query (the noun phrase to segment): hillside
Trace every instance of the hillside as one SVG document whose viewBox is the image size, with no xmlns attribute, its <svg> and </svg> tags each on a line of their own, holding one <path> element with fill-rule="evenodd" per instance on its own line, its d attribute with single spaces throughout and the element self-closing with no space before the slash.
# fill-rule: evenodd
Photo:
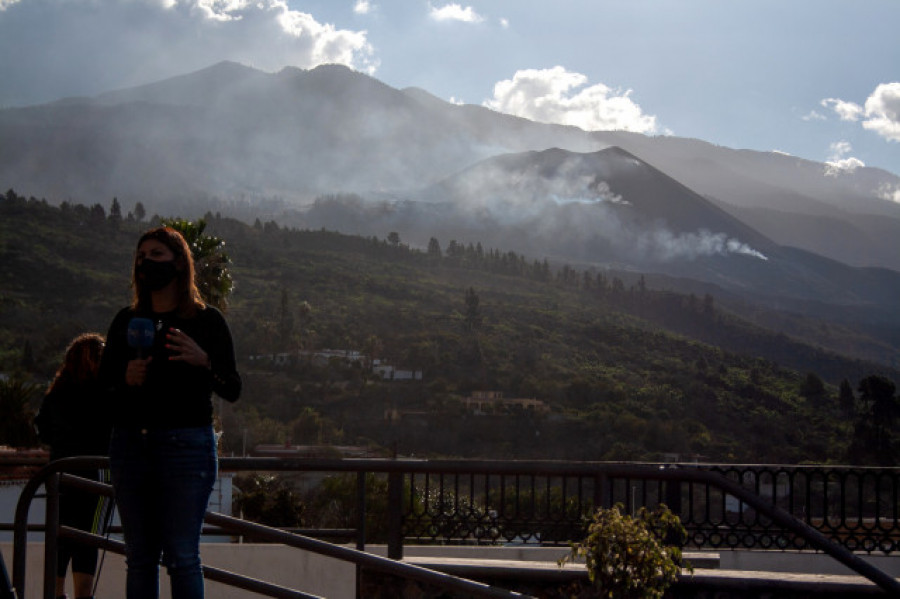
<svg viewBox="0 0 900 599">
<path fill-rule="evenodd" d="M 878 373 L 900 381 L 900 373 L 824 351 L 747 323 L 721 307 L 715 297 L 656 290 L 636 273 L 558 268 L 485 243 L 464 246 L 438 238 L 428 252 L 410 248 L 397 238 L 391 240 L 281 227 L 273 222 L 251 225 L 209 214 L 207 231 L 226 240 L 236 285 L 229 314 L 246 383 L 243 400 L 221 412 L 225 448 L 239 451 L 245 429 L 250 442 L 362 442 L 418 455 L 588 459 L 659 459 L 666 453 L 718 461 L 790 462 L 864 460 L 850 454 L 855 418 L 864 416 L 862 405 L 840 408 L 836 385 L 846 378 L 854 389 L 862 378 Z M 66 204 L 61 208 L 8 193 L 0 203 L 0 372 L 26 367 L 33 377 L 49 378 L 67 341 L 80 330 L 104 330 L 115 310 L 125 302 L 133 242 L 148 223 L 109 217 L 103 207 Z M 372 375 L 365 361 L 296 359 L 282 367 L 252 356 L 326 349 L 356 350 L 398 367 L 422 371 L 422 381 L 384 381 Z M 463 409 L 461 400 L 475 391 L 499 391 L 509 398 L 536 398 L 550 408 L 546 415 L 521 412 L 481 417 Z"/>
</svg>

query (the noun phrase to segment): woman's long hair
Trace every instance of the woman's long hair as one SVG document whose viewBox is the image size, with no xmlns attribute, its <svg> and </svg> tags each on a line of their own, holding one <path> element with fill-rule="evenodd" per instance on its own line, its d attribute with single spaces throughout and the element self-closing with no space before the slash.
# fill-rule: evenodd
<svg viewBox="0 0 900 599">
<path fill-rule="evenodd" d="M 96 380 L 105 340 L 102 335 L 95 333 L 86 333 L 78 336 L 72 341 L 66 350 L 63 362 L 57 372 L 48 391 L 52 391 L 64 386 L 84 384 Z"/>
<path fill-rule="evenodd" d="M 151 291 L 144 289 L 137 272 L 138 265 L 137 252 L 143 242 L 150 239 L 156 240 L 162 243 L 173 252 L 177 275 L 176 279 L 178 300 L 177 311 L 180 316 L 187 317 L 193 316 L 197 310 L 204 309 L 205 305 L 195 281 L 195 266 L 189 246 L 181 233 L 170 227 L 160 227 L 146 231 L 137 242 L 132 272 L 132 287 L 133 291 L 132 308 L 137 312 L 151 312 Z"/>
</svg>

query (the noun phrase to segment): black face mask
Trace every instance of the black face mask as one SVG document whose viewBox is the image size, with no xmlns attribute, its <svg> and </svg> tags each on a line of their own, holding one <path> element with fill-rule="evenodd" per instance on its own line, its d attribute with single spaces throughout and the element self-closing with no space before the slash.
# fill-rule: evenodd
<svg viewBox="0 0 900 599">
<path fill-rule="evenodd" d="M 177 270 L 173 260 L 165 261 L 156 261 L 148 259 L 144 259 L 138 267 L 137 271 L 144 288 L 150 291 L 157 291 L 166 287 L 177 275 Z"/>
</svg>

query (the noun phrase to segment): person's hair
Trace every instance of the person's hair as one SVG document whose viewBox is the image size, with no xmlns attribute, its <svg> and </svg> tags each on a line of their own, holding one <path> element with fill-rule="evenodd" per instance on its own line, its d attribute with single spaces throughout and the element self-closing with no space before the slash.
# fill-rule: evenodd
<svg viewBox="0 0 900 599">
<path fill-rule="evenodd" d="M 177 270 L 176 285 L 178 300 L 177 312 L 182 316 L 193 316 L 197 311 L 206 308 L 195 280 L 195 266 L 189 246 L 180 232 L 170 227 L 158 227 L 147 231 L 141 236 L 137 243 L 132 271 L 132 287 L 133 291 L 132 308 L 138 312 L 151 312 L 151 292 L 143 287 L 137 272 L 138 263 L 137 252 L 143 242 L 152 239 L 161 242 L 173 252 L 175 264 Z"/>
<path fill-rule="evenodd" d="M 76 337 L 68 346 L 62 363 L 56 374 L 54 379 L 50 386 L 50 392 L 62 386 L 87 383 L 97 378 L 100 361 L 104 345 L 104 337 L 96 333 L 85 333 Z"/>
</svg>

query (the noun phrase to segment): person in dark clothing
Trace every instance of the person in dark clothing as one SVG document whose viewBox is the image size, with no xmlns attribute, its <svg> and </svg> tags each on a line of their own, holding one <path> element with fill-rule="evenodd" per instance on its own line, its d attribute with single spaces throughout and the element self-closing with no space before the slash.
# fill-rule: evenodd
<svg viewBox="0 0 900 599">
<path fill-rule="evenodd" d="M 213 420 L 212 393 L 232 402 L 237 400 L 242 390 L 230 330 L 220 310 L 203 303 L 195 281 L 194 264 L 189 247 L 180 233 L 166 226 L 147 231 L 138 241 L 132 272 L 133 302 L 115 316 L 109 329 L 99 376 L 110 394 L 114 425 L 109 451 L 112 480 L 125 538 L 127 571 L 126 599 L 158 599 L 160 557 L 168 570 L 173 599 L 201 599 L 204 594 L 199 542 L 205 510 L 217 475 L 217 459 Z M 129 343 L 130 332 L 146 338 L 147 331 L 153 339 Z"/>
<path fill-rule="evenodd" d="M 50 446 L 50 461 L 72 456 L 104 456 L 108 454 L 111 426 L 108 407 L 98 379 L 98 371 L 105 340 L 100 334 L 88 333 L 76 337 L 67 348 L 63 362 L 43 400 L 35 421 L 41 441 Z M 61 537 L 58 544 L 56 592 L 57 597 L 65 598 L 65 577 L 71 561 L 73 588 L 76 599 L 92 597 L 99 550 Z M 107 525 L 111 502 L 105 497 L 72 489 L 64 489 L 60 497 L 60 524 L 98 534 L 104 534 Z M 105 470 L 72 472 L 87 479 L 106 482 L 108 478 Z"/>
</svg>

